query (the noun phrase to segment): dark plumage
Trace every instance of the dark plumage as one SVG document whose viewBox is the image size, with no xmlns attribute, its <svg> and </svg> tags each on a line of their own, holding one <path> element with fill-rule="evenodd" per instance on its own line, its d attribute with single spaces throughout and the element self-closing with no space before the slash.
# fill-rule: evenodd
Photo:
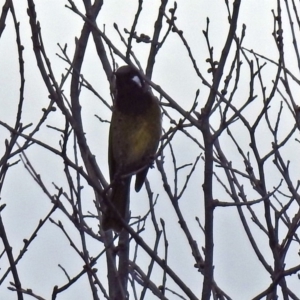
<svg viewBox="0 0 300 300">
<path fill-rule="evenodd" d="M 112 191 L 110 200 L 117 210 L 122 218 L 127 221 L 126 210 L 128 204 L 129 206 L 130 183 L 132 175 L 136 173 L 135 190 L 138 192 L 141 188 L 145 180 L 149 167 L 152 162 L 158 146 L 161 134 L 161 112 L 158 101 L 135 68 L 128 66 L 122 66 L 115 72 L 116 80 L 116 96 L 112 116 L 110 128 L 108 158 L 109 162 L 110 178 L 112 185 Z M 104 230 L 112 229 L 118 232 L 122 230 L 122 224 L 117 214 L 108 207 L 104 213 L 102 225 Z"/>
</svg>

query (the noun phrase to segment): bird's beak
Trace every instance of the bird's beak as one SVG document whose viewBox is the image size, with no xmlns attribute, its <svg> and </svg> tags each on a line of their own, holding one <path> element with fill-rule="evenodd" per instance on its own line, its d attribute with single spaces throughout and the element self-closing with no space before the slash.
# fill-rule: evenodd
<svg viewBox="0 0 300 300">
<path fill-rule="evenodd" d="M 135 76 L 130 79 L 137 84 L 141 89 L 142 87 L 142 83 L 139 77 L 135 75 Z"/>
</svg>

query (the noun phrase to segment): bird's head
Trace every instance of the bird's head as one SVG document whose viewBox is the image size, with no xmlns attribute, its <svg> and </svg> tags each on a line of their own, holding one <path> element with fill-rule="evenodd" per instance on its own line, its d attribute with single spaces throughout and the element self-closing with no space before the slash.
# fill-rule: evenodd
<svg viewBox="0 0 300 300">
<path fill-rule="evenodd" d="M 136 68 L 126 65 L 118 68 L 114 74 L 115 76 L 115 104 L 117 108 L 125 113 L 132 114 L 143 111 L 147 110 L 152 100 L 152 95 L 150 92 L 149 86 L 144 80 L 140 72 Z"/>
<path fill-rule="evenodd" d="M 145 83 L 138 70 L 135 68 L 128 65 L 126 65 L 117 69 L 115 73 L 116 81 L 116 87 L 117 91 L 121 91 L 124 89 L 128 90 L 129 89 L 136 89 L 140 90 L 140 89 L 144 90 L 145 88 Z"/>
</svg>

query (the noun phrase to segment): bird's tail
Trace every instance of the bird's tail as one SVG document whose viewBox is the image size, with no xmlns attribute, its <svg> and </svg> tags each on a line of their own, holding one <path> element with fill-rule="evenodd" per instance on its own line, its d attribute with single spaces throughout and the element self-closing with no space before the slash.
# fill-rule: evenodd
<svg viewBox="0 0 300 300">
<path fill-rule="evenodd" d="M 111 209 L 108 205 L 103 213 L 102 228 L 105 231 L 111 229 L 117 232 L 121 231 L 123 227 L 122 223 L 120 220 L 121 217 L 126 223 L 128 219 L 127 215 L 129 202 L 130 192 L 130 186 L 131 176 L 122 180 L 118 180 L 117 182 L 112 185 L 112 191 L 110 201 L 112 205 L 113 205 L 115 209 Z M 117 210 L 118 214 L 114 211 Z"/>
</svg>

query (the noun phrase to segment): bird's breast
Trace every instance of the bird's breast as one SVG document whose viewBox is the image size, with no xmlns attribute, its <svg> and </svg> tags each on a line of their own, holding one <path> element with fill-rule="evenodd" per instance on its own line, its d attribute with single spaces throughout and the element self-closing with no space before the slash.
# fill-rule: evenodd
<svg viewBox="0 0 300 300">
<path fill-rule="evenodd" d="M 114 113 L 112 123 L 113 127 L 111 131 L 113 157 L 116 164 L 123 169 L 124 172 L 133 172 L 149 163 L 150 157 L 155 154 L 160 136 L 161 125 L 160 124 L 160 116 L 156 117 L 156 112 L 149 109 L 144 114 L 134 115 L 128 115 L 117 112 Z"/>
</svg>

